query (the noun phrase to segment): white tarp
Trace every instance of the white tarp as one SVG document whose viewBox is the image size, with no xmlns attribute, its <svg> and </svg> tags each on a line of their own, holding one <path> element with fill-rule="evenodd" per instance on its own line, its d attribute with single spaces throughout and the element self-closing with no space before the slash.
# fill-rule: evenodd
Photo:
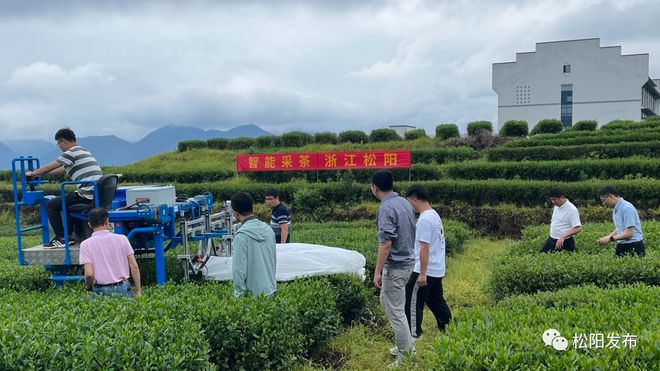
<svg viewBox="0 0 660 371">
<path fill-rule="evenodd" d="M 287 281 L 303 277 L 343 273 L 356 274 L 365 279 L 365 267 L 366 260 L 363 255 L 355 251 L 340 248 L 300 243 L 292 243 L 288 244 L 277 244 L 276 281 Z M 212 256 L 207 263 L 204 274 L 206 279 L 224 281 L 232 280 L 232 258 Z"/>
</svg>

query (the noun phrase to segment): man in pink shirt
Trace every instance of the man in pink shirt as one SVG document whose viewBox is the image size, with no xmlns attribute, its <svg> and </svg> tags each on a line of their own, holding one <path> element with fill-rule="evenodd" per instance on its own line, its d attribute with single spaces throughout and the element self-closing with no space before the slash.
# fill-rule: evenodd
<svg viewBox="0 0 660 371">
<path fill-rule="evenodd" d="M 79 264 L 84 265 L 85 277 L 85 289 L 101 295 L 141 296 L 140 274 L 133 250 L 128 240 L 124 235 L 112 233 L 108 230 L 109 225 L 108 212 L 102 208 L 95 208 L 88 213 L 90 227 L 95 231 L 91 237 L 81 243 L 80 247 Z M 135 286 L 135 293 L 128 280 L 131 275 Z"/>
</svg>

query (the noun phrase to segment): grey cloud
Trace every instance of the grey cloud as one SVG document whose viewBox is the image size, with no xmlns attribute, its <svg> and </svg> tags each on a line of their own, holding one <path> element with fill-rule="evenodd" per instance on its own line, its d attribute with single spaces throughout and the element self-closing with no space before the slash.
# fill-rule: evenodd
<svg viewBox="0 0 660 371">
<path fill-rule="evenodd" d="M 257 124 L 274 133 L 295 129 L 340 131 L 355 127 L 366 131 L 391 124 L 404 123 L 422 127 L 430 133 L 439 122 L 455 122 L 461 125 L 476 119 L 496 120 L 496 97 L 491 88 L 491 63 L 515 60 L 515 52 L 534 50 L 535 42 L 586 37 L 602 37 L 601 45 L 622 45 L 624 52 L 651 52 L 651 76 L 660 77 L 659 39 L 652 20 L 660 11 L 658 3 L 650 0 L 623 9 L 612 1 L 531 1 L 501 2 L 479 1 L 313 1 L 81 1 L 5 2 L 0 7 L 0 49 L 13 51 L 0 58 L 0 124 L 3 136 L 14 139 L 40 136 L 50 140 L 51 132 L 66 123 L 83 131 L 79 135 L 114 134 L 132 141 L 163 124 L 189 125 L 226 130 L 240 124 Z"/>
</svg>

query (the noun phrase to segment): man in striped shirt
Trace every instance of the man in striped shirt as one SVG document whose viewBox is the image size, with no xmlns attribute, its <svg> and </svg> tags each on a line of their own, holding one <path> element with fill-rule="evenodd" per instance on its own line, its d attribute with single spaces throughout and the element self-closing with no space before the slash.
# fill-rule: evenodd
<svg viewBox="0 0 660 371">
<path fill-rule="evenodd" d="M 102 171 L 96 160 L 87 149 L 77 145 L 75 133 L 70 128 L 64 128 L 57 131 L 55 138 L 57 145 L 63 153 L 54 161 L 33 171 L 26 171 L 25 176 L 32 177 L 47 174 L 59 174 L 64 172 L 73 181 L 84 181 L 98 180 L 102 175 Z M 62 210 L 61 196 L 57 196 L 46 203 L 46 211 L 55 236 L 45 247 L 56 248 L 64 245 L 64 230 L 61 216 Z M 66 207 L 76 204 L 90 204 L 93 200 L 93 186 L 80 184 L 75 191 L 69 192 L 66 196 Z M 70 237 L 75 227 L 75 231 L 78 236 L 85 236 L 85 230 L 84 221 L 73 219 L 67 211 L 68 234 Z M 74 242 L 73 238 L 69 238 L 70 243 Z"/>
<path fill-rule="evenodd" d="M 280 201 L 280 192 L 274 188 L 270 188 L 265 191 L 265 203 L 271 210 L 271 218 L 270 225 L 274 232 L 276 237 L 276 243 L 280 243 L 282 244 L 290 242 L 291 228 L 291 218 L 288 209 Z"/>
</svg>

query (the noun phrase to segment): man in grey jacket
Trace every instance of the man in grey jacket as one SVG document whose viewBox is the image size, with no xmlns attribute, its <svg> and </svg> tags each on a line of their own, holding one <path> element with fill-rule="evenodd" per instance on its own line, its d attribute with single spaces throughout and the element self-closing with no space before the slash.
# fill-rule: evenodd
<svg viewBox="0 0 660 371">
<path fill-rule="evenodd" d="M 276 246 L 274 233 L 269 225 L 257 219 L 253 214 L 253 201 L 247 193 L 237 193 L 231 197 L 231 205 L 236 217 L 242 224 L 233 236 L 232 243 L 233 252 L 232 257 L 233 291 L 236 297 L 250 294 L 255 297 L 261 294 L 268 296 L 274 295 L 277 286 L 276 277 Z"/>
<path fill-rule="evenodd" d="M 392 326 L 396 341 L 396 347 L 389 350 L 391 354 L 397 356 L 396 364 L 401 364 L 403 355 L 412 355 L 413 349 L 412 338 L 405 312 L 405 286 L 411 275 L 415 262 L 414 248 L 415 226 L 414 212 L 408 201 L 393 191 L 393 175 L 388 171 L 378 171 L 373 176 L 370 188 L 374 196 L 381 201 L 376 220 L 378 244 L 378 253 L 374 276 L 374 286 L 380 289 L 380 302 Z"/>
</svg>

